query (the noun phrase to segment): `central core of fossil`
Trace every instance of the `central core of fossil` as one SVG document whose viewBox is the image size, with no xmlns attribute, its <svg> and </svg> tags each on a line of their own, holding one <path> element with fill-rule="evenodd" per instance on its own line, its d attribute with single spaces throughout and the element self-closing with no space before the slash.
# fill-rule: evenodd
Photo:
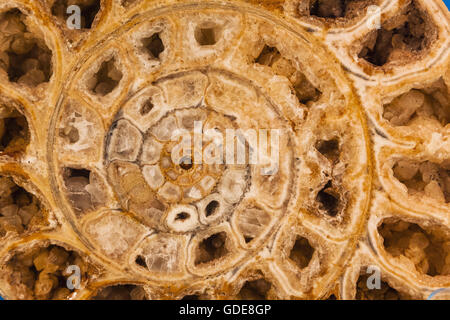
<svg viewBox="0 0 450 320">
<path fill-rule="evenodd" d="M 120 119 L 111 127 L 108 149 L 109 175 L 122 202 L 142 223 L 162 231 L 187 232 L 213 225 L 227 218 L 235 207 L 242 199 L 250 184 L 250 172 L 249 165 L 246 161 L 250 150 L 243 135 L 236 135 L 234 129 L 237 125 L 230 118 L 203 106 L 175 110 L 167 113 L 145 132 L 140 132 L 128 119 Z M 230 154 L 239 151 L 230 159 Z M 239 163 L 239 158 L 245 159 Z"/>
</svg>

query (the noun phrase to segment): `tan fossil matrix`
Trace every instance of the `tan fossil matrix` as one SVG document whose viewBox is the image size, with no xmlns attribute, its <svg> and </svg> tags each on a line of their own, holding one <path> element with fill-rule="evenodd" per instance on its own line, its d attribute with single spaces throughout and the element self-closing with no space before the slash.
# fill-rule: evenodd
<svg viewBox="0 0 450 320">
<path fill-rule="evenodd" d="M 8 299 L 426 299 L 435 289 L 450 287 L 450 123 L 449 12 L 441 0 L 281 0 L 277 1 L 101 0 L 17 0 L 0 2 L 0 295 Z M 260 174 L 267 164 L 198 163 L 183 159 L 178 166 L 171 160 L 178 147 L 170 138 L 172 133 L 183 129 L 195 136 L 198 122 L 202 131 L 200 153 L 211 146 L 215 133 L 222 134 L 229 129 L 270 133 L 280 130 L 278 168 L 269 175 Z M 80 29 L 69 29 L 66 9 L 73 4 L 81 9 Z M 373 268 L 381 270 L 382 289 L 368 290 L 366 283 Z M 81 285 L 73 290 L 65 284 L 77 268 Z M 244 140 L 245 147 L 252 151 L 254 140 Z"/>
</svg>

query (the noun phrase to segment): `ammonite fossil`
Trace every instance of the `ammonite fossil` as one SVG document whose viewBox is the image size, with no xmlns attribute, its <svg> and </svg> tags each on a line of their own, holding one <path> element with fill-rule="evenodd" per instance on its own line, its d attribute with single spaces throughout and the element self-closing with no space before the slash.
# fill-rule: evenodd
<svg viewBox="0 0 450 320">
<path fill-rule="evenodd" d="M 435 289 L 450 288 L 450 62 L 449 13 L 442 0 L 92 0 L 9 0 L 0 2 L 0 295 L 8 299 L 426 299 Z M 366 285 L 375 270 L 380 274 L 378 289 Z"/>
</svg>

